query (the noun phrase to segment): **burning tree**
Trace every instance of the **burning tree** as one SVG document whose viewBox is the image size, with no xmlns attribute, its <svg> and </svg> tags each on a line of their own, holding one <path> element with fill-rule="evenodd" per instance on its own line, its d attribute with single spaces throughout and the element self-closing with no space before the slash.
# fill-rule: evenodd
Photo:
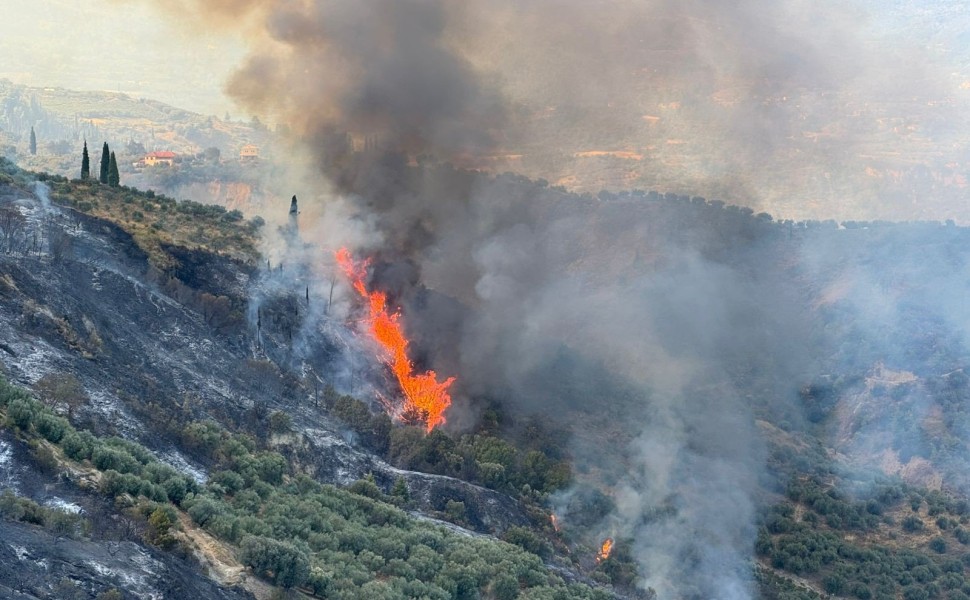
<svg viewBox="0 0 970 600">
<path fill-rule="evenodd" d="M 596 558 L 597 562 L 601 562 L 609 558 L 611 554 L 614 544 L 613 538 L 608 538 L 602 542 L 601 546 Z"/>
<path fill-rule="evenodd" d="M 403 332 L 399 312 L 393 312 L 388 308 L 386 294 L 376 291 L 368 291 L 365 281 L 368 262 L 356 264 L 347 248 L 342 248 L 336 252 L 336 259 L 341 268 L 351 281 L 354 289 L 366 302 L 368 312 L 366 317 L 367 333 L 382 349 L 381 360 L 390 367 L 396 378 L 404 398 L 401 405 L 388 404 L 389 412 L 396 418 L 404 422 L 425 424 L 428 431 L 445 422 L 444 412 L 452 404 L 448 390 L 455 380 L 454 376 L 438 383 L 436 372 L 414 373 L 414 366 L 408 356 L 409 342 Z"/>
</svg>

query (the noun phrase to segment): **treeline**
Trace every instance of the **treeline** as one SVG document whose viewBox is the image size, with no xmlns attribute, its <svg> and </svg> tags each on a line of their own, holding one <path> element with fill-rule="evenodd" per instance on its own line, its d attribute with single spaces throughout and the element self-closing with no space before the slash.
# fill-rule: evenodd
<svg viewBox="0 0 970 600">
<path fill-rule="evenodd" d="M 970 597 L 970 579 L 965 575 L 970 562 L 970 532 L 966 530 L 970 508 L 967 502 L 936 491 L 919 490 L 897 483 L 877 484 L 864 500 L 856 500 L 812 477 L 792 482 L 787 493 L 789 501 L 772 507 L 765 515 L 757 538 L 756 551 L 776 569 L 817 580 L 826 593 L 866 600 L 879 599 L 927 600 L 931 599 L 964 600 Z M 925 518 L 919 513 L 925 507 Z"/>
<path fill-rule="evenodd" d="M 60 449 L 66 456 L 102 473 L 99 492 L 116 499 L 116 505 L 132 505 L 147 521 L 150 541 L 164 547 L 176 544 L 174 531 L 178 529 L 176 507 L 185 510 L 195 523 L 239 548 L 239 558 L 257 574 L 282 587 L 298 588 L 317 597 L 347 599 L 364 597 L 391 600 L 421 597 L 433 599 L 512 598 L 556 598 L 607 599 L 612 594 L 580 584 L 569 584 L 547 570 L 539 557 L 513 545 L 485 538 L 469 538 L 417 520 L 388 502 L 323 484 L 295 472 L 281 454 L 257 449 L 257 442 L 249 436 L 229 433 L 213 422 L 193 422 L 183 429 L 183 442 L 216 466 L 205 487 L 161 462 L 140 445 L 117 438 L 99 438 L 76 428 L 21 390 L 0 379 L 0 408 L 5 414 L 5 424 L 29 438 L 43 438 Z"/>
<path fill-rule="evenodd" d="M 384 412 L 373 414 L 363 402 L 350 396 L 341 395 L 328 388 L 324 395 L 325 406 L 340 420 L 359 434 L 364 444 L 399 468 L 450 476 L 528 499 L 537 500 L 552 492 L 567 487 L 572 481 L 571 467 L 547 432 L 537 422 L 530 426 L 520 448 L 499 437 L 487 428 L 480 428 L 478 432 L 453 436 L 439 429 L 426 433 L 423 427 L 404 426 L 392 427 L 390 418 Z"/>
</svg>

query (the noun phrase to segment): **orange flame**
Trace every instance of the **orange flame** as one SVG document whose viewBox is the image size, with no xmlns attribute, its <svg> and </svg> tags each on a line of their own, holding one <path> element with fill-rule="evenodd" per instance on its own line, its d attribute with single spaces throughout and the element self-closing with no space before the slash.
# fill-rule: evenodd
<svg viewBox="0 0 970 600">
<path fill-rule="evenodd" d="M 560 526 L 558 522 L 558 520 L 555 514 L 550 514 L 550 520 L 553 528 L 555 532 L 559 532 L 560 530 Z"/>
<path fill-rule="evenodd" d="M 436 374 L 433 370 L 422 374 L 415 374 L 413 365 L 407 355 L 409 342 L 405 336 L 400 321 L 400 312 L 391 313 L 387 306 L 386 294 L 379 292 L 368 292 L 365 282 L 368 263 L 355 264 L 348 248 L 341 248 L 335 253 L 336 260 L 360 296 L 367 301 L 368 313 L 367 321 L 369 335 L 378 343 L 385 353 L 380 359 L 390 366 L 399 384 L 404 397 L 404 405 L 392 410 L 399 419 L 424 421 L 429 433 L 434 427 L 445 423 L 444 411 L 452 404 L 448 389 L 455 381 L 454 376 L 438 383 Z"/>
<path fill-rule="evenodd" d="M 613 538 L 607 538 L 602 544 L 599 552 L 596 559 L 598 563 L 604 560 L 608 559 L 611 553 L 614 543 Z"/>
</svg>

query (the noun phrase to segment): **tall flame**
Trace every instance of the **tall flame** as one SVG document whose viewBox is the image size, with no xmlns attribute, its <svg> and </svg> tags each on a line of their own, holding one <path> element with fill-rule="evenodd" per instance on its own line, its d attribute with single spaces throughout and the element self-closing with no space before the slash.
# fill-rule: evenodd
<svg viewBox="0 0 970 600">
<path fill-rule="evenodd" d="M 598 552 L 596 560 L 599 562 L 603 561 L 609 558 L 614 544 L 613 538 L 607 538 L 602 544 L 599 552 Z"/>
<path fill-rule="evenodd" d="M 368 314 L 366 321 L 369 334 L 383 350 L 382 361 L 389 365 L 398 382 L 404 397 L 403 406 L 393 409 L 396 417 L 408 420 L 422 420 L 429 431 L 445 422 L 444 412 L 452 404 L 448 389 L 455 380 L 454 376 L 438 383 L 436 372 L 430 371 L 420 374 L 414 374 L 414 367 L 407 354 L 409 342 L 405 336 L 400 321 L 400 312 L 389 312 L 385 293 L 368 290 L 365 282 L 368 261 L 356 264 L 347 248 L 340 248 L 335 255 L 337 262 L 357 292 L 367 302 Z"/>
</svg>

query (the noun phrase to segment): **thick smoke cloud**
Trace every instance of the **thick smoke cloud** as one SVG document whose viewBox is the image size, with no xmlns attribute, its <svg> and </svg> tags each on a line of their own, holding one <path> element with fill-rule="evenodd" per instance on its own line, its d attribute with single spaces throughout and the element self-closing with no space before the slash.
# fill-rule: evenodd
<svg viewBox="0 0 970 600">
<path fill-rule="evenodd" d="M 921 13 L 914 4 L 890 6 L 860 2 L 820 7 L 809 2 L 748 0 L 728 3 L 710 1 L 596 2 L 533 2 L 477 12 L 473 23 L 488 22 L 496 28 L 468 26 L 469 54 L 482 70 L 501 73 L 506 92 L 531 110 L 524 116 L 520 112 L 507 144 L 523 153 L 528 172 L 575 186 L 570 169 L 582 170 L 578 183 L 584 191 L 598 192 L 600 186 L 624 187 L 621 177 L 643 186 L 719 198 L 787 218 L 948 218 L 958 204 L 959 187 L 944 183 L 961 175 L 944 164 L 961 161 L 965 151 L 959 135 L 942 123 L 964 122 L 968 111 L 958 77 L 968 78 L 957 40 L 935 39 L 939 52 L 926 50 L 930 32 L 916 25 Z M 615 174 L 598 178 L 590 159 L 556 156 L 530 162 L 530 154 L 542 153 L 529 141 L 552 141 L 560 153 L 627 149 L 643 157 L 624 166 L 600 165 Z M 930 177 L 947 192 L 929 198 L 912 187 L 912 178 Z M 945 160 L 933 161 L 925 153 L 928 146 L 939 148 L 943 139 L 955 144 Z M 936 7 L 940 14 L 962 14 L 966 6 L 956 2 L 950 7 Z"/>
<path fill-rule="evenodd" d="M 946 38 L 935 41 L 938 51 L 928 52 L 925 36 L 903 33 L 919 16 L 914 9 L 858 1 L 823 7 L 807 1 L 607 0 L 592 2 L 557 0 L 447 2 L 428 0 L 349 2 L 338 0 L 198 3 L 184 0 L 172 12 L 211 26 L 243 29 L 254 50 L 226 88 L 246 108 L 285 124 L 328 151 L 328 131 L 351 131 L 361 140 L 379 138 L 384 146 L 485 167 L 490 157 L 523 152 L 529 174 L 569 182 L 570 168 L 584 170 L 589 185 L 623 185 L 615 175 L 600 180 L 592 164 L 571 154 L 586 151 L 627 149 L 644 157 L 627 168 L 636 185 L 712 197 L 794 218 L 945 218 L 951 195 L 924 197 L 912 188 L 908 164 L 923 163 L 939 187 L 961 175 L 943 165 L 961 160 L 957 126 L 967 115 L 959 80 L 961 59 Z M 954 150 L 935 164 L 925 153 L 926 145 L 943 138 L 955 142 Z"/>
<path fill-rule="evenodd" d="M 408 151 L 434 150 L 451 155 L 490 147 L 492 131 L 503 124 L 504 101 L 496 90 L 480 81 L 478 74 L 448 38 L 450 25 L 464 9 L 460 4 L 437 0 L 379 0 L 364 2 L 321 0 L 317 2 L 183 3 L 173 8 L 178 13 L 201 14 L 207 23 L 231 27 L 239 22 L 250 23 L 248 31 L 255 50 L 227 84 L 227 93 L 246 107 L 285 124 L 311 139 L 335 130 L 379 138 L 385 147 Z"/>
<path fill-rule="evenodd" d="M 782 267 L 760 273 L 743 260 L 762 251 L 755 242 L 725 252 L 716 236 L 691 238 L 688 223 L 652 220 L 642 201 L 596 203 L 509 176 L 492 179 L 433 164 L 435 159 L 463 164 L 544 131 L 542 119 L 528 117 L 550 105 L 577 116 L 566 135 L 598 135 L 666 107 L 671 130 L 716 147 L 697 168 L 699 178 L 758 200 L 775 184 L 761 177 L 770 161 L 817 111 L 831 106 L 826 94 L 905 94 L 894 82 L 906 65 L 857 39 L 853 29 L 866 18 L 858 8 L 826 7 L 799 1 L 563 1 L 319 0 L 315 2 L 183 3 L 181 9 L 229 26 L 240 20 L 253 40 L 253 52 L 226 88 L 241 104 L 289 127 L 301 140 L 338 198 L 315 210 L 319 223 L 303 218 L 303 236 L 325 248 L 346 242 L 350 230 L 357 249 L 377 257 L 376 282 L 404 305 L 423 360 L 442 373 L 458 375 L 462 393 L 452 424 L 474 412 L 476 398 L 500 397 L 521 413 L 587 419 L 601 432 L 619 422 L 609 444 L 577 434 L 572 451 L 577 464 L 597 471 L 626 470 L 611 482 L 618 510 L 604 527 L 632 533 L 645 582 L 666 597 L 751 598 L 749 563 L 753 548 L 756 488 L 764 473 L 764 451 L 756 431 L 752 402 L 738 384 L 752 373 L 763 373 L 758 394 L 784 406 L 814 373 L 812 324 L 797 286 Z M 821 145 L 803 159 L 821 171 L 843 159 L 839 148 Z M 355 142 L 404 154 L 349 153 L 344 132 L 357 136 Z M 407 167 L 407 159 L 431 165 L 423 169 Z M 804 103 L 796 107 L 784 103 L 796 94 Z"/>
</svg>

